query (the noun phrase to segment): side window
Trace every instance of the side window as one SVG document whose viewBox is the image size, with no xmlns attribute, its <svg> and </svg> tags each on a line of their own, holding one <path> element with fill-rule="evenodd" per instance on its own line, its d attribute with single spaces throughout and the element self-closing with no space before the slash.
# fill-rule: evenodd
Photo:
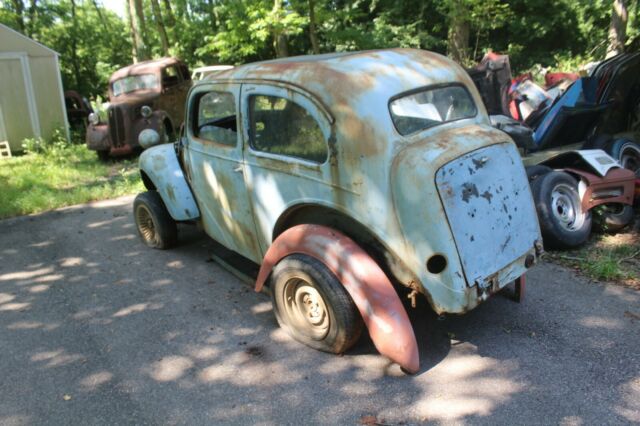
<svg viewBox="0 0 640 426">
<path fill-rule="evenodd" d="M 180 83 L 180 76 L 176 67 L 174 66 L 170 66 L 163 69 L 162 74 L 163 86 L 165 89 L 176 85 Z"/>
<path fill-rule="evenodd" d="M 305 108 L 290 100 L 276 96 L 256 95 L 249 98 L 250 117 L 250 142 L 253 150 L 294 157 L 318 163 L 324 163 L 328 156 L 328 148 L 323 134 L 318 123 Z"/>
<path fill-rule="evenodd" d="M 200 97 L 198 101 L 197 116 L 195 122 L 196 125 L 193 131 L 196 137 L 209 141 L 230 146 L 235 146 L 237 142 L 237 126 L 235 104 L 235 100 L 233 94 L 225 92 L 208 92 Z"/>
</svg>

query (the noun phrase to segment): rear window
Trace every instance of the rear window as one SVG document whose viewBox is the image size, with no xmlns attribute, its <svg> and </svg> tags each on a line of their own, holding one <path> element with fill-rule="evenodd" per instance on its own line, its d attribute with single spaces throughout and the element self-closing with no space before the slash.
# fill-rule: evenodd
<svg viewBox="0 0 640 426">
<path fill-rule="evenodd" d="M 394 99 L 389 105 L 390 113 L 394 124 L 400 135 L 409 135 L 443 123 L 474 117 L 477 113 L 476 107 L 468 91 L 462 85 L 452 85 L 428 88 Z"/>
</svg>

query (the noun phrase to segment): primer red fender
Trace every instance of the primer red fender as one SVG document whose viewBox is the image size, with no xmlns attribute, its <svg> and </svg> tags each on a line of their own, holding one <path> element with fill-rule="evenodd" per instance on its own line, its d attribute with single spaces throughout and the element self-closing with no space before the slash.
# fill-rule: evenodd
<svg viewBox="0 0 640 426">
<path fill-rule="evenodd" d="M 260 291 L 274 266 L 285 256 L 296 253 L 309 255 L 319 260 L 333 272 L 348 292 L 359 310 L 374 344 L 380 353 L 398 364 L 410 373 L 416 373 L 419 369 L 419 357 L 416 339 L 407 314 L 389 279 L 376 262 L 350 238 L 328 227 L 317 225 L 297 225 L 285 231 L 275 240 L 266 253 L 257 278 L 255 290 Z"/>
</svg>

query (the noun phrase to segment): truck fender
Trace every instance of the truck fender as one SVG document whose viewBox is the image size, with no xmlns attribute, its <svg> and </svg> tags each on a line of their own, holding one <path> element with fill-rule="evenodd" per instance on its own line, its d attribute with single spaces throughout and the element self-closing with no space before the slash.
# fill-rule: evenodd
<svg viewBox="0 0 640 426">
<path fill-rule="evenodd" d="M 160 195 L 169 213 L 174 220 L 178 221 L 193 220 L 200 217 L 200 213 L 194 197 L 190 188 L 185 178 L 177 157 L 173 144 L 162 144 L 147 149 L 140 155 L 139 164 L 140 170 L 151 182 Z"/>
<path fill-rule="evenodd" d="M 264 257 L 255 286 L 256 291 L 261 291 L 273 268 L 280 260 L 291 254 L 306 254 L 319 260 L 335 275 L 345 288 L 358 308 L 375 346 L 379 352 L 409 372 L 414 373 L 419 370 L 419 356 L 417 342 L 407 314 L 392 284 L 382 269 L 364 250 L 348 237 L 333 229 L 323 226 L 306 224 L 295 226 L 286 230 L 272 243 Z"/>
</svg>

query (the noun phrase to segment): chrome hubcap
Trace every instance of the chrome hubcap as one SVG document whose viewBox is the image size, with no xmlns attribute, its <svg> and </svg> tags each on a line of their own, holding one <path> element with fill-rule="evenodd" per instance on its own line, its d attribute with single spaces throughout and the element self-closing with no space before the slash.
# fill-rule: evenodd
<svg viewBox="0 0 640 426">
<path fill-rule="evenodd" d="M 293 278 L 286 282 L 284 289 L 284 304 L 287 315 L 297 328 L 314 339 L 319 340 L 324 338 L 329 331 L 330 319 L 325 303 L 321 295 L 313 285 L 305 280 L 300 278 Z"/>
<path fill-rule="evenodd" d="M 585 214 L 582 209 L 578 193 L 575 189 L 568 185 L 564 184 L 558 184 L 553 190 L 551 195 L 552 197 L 551 208 L 554 216 L 562 227 L 570 231 L 574 231 L 581 228 L 585 219 Z"/>
</svg>

